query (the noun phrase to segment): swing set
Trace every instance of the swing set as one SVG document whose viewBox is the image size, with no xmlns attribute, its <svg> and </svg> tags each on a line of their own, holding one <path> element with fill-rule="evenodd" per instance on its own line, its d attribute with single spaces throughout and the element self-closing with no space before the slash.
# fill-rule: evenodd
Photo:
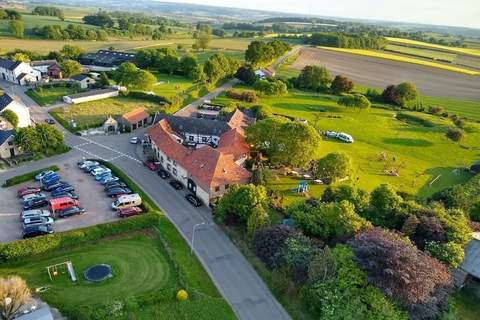
<svg viewBox="0 0 480 320">
<path fill-rule="evenodd" d="M 70 261 L 66 261 L 61 263 L 52 265 L 46 267 L 50 280 L 53 281 L 53 278 L 59 275 L 60 274 L 64 274 L 68 273 L 69 277 L 70 277 L 71 281 L 75 282 L 77 281 L 77 277 L 75 273 L 75 271 L 73 267 L 73 263 Z"/>
</svg>

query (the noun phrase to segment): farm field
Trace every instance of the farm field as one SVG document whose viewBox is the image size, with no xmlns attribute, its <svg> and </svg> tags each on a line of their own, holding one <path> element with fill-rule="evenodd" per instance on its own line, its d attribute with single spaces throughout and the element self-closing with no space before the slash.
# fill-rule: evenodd
<svg viewBox="0 0 480 320">
<path fill-rule="evenodd" d="M 238 60 L 243 62 L 245 58 L 245 53 L 244 51 L 224 50 L 208 50 L 210 51 L 202 52 L 194 52 L 194 53 L 197 57 L 199 63 L 205 63 L 208 59 L 211 56 L 216 53 L 221 53 L 228 57 L 234 58 Z"/>
<path fill-rule="evenodd" d="M 334 140 L 325 139 L 319 151 L 320 157 L 332 152 L 344 152 L 352 158 L 354 165 L 354 176 L 352 180 L 360 187 L 370 190 L 382 183 L 392 184 L 399 190 L 424 198 L 450 185 L 460 183 L 469 179 L 470 175 L 455 168 L 468 166 L 478 159 L 478 143 L 480 136 L 480 124 L 470 122 L 466 128 L 467 137 L 460 145 L 449 141 L 445 138 L 446 129 L 452 125 L 450 120 L 419 113 L 411 113 L 412 115 L 424 118 L 434 123 L 434 127 L 426 127 L 413 123 L 406 123 L 395 119 L 395 111 L 374 108 L 370 110 L 360 112 L 347 109 L 336 104 L 337 97 L 330 95 L 314 94 L 293 91 L 283 98 L 275 97 L 261 98 L 259 103 L 271 106 L 275 114 L 307 120 L 319 130 L 330 130 L 349 133 L 354 137 L 355 143 L 347 144 Z M 291 191 L 300 182 L 296 178 L 280 176 L 278 180 L 273 181 L 272 188 L 282 190 L 291 200 L 300 197 Z M 384 171 L 393 167 L 399 169 L 399 177 L 388 176 Z M 321 193 L 322 186 L 310 185 L 310 192 L 315 195 Z M 229 99 L 223 96 L 213 100 L 218 103 L 226 103 Z M 430 182 L 440 175 L 435 183 L 430 186 Z"/>
<path fill-rule="evenodd" d="M 458 55 L 454 53 L 443 52 L 436 50 L 432 50 L 425 48 L 421 48 L 411 47 L 393 44 L 388 44 L 386 47 L 386 51 L 392 51 L 396 53 L 404 54 L 432 59 L 436 60 L 440 59 L 446 61 L 453 62 Z"/>
<path fill-rule="evenodd" d="M 391 43 L 397 43 L 415 46 L 430 48 L 438 49 L 443 51 L 450 52 L 480 56 L 480 51 L 479 49 L 471 48 L 464 48 L 452 47 L 434 44 L 408 39 L 396 38 L 387 37 L 387 40 Z"/>
<path fill-rule="evenodd" d="M 50 88 L 42 87 L 26 91 L 26 94 L 41 106 L 47 105 L 61 100 L 63 96 L 78 92 L 77 90 L 69 87 L 64 86 L 62 87 L 52 87 Z"/>
<path fill-rule="evenodd" d="M 379 51 L 356 49 L 336 48 L 330 47 L 321 47 L 322 49 L 352 54 L 361 55 L 365 56 L 396 61 L 420 65 L 435 68 L 441 69 L 449 71 L 456 72 L 468 75 L 480 75 L 480 71 L 477 71 L 459 67 L 429 61 L 416 58 L 397 55 Z"/>
<path fill-rule="evenodd" d="M 356 83 L 365 86 L 377 88 L 384 88 L 388 85 L 409 81 L 415 83 L 421 94 L 427 96 L 433 96 L 451 99 L 456 99 L 468 101 L 480 101 L 480 80 L 480 76 L 472 76 L 440 69 L 408 63 L 353 54 L 315 48 L 304 48 L 296 62 L 292 64 L 292 69 L 300 70 L 307 65 L 318 65 L 326 67 L 333 76 L 340 74 L 347 76 Z"/>
</svg>

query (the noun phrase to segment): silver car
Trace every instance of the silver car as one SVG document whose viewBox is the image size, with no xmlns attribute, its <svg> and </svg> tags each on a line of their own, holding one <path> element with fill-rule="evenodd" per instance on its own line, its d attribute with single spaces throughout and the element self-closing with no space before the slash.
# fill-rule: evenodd
<svg viewBox="0 0 480 320">
<path fill-rule="evenodd" d="M 37 198 L 46 198 L 46 195 L 43 193 L 32 193 L 34 194 L 29 194 L 22 197 L 22 201 L 25 202 L 26 202 L 32 199 Z"/>
<path fill-rule="evenodd" d="M 35 217 L 51 217 L 52 213 L 48 210 L 40 209 L 35 209 L 33 210 L 29 210 L 23 211 L 20 215 L 20 219 L 23 223 L 23 220 L 28 218 Z"/>
<path fill-rule="evenodd" d="M 26 227 L 38 225 L 53 225 L 54 221 L 53 218 L 49 217 L 45 217 L 37 216 L 38 217 L 33 217 L 27 218 L 23 220 L 23 229 L 27 228 Z"/>
</svg>

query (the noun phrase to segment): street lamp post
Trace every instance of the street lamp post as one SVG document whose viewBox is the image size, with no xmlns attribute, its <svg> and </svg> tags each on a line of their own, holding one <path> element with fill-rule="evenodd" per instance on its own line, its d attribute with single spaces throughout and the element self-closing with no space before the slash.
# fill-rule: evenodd
<svg viewBox="0 0 480 320">
<path fill-rule="evenodd" d="M 194 248 L 195 232 L 197 228 L 201 226 L 206 225 L 206 223 L 204 222 L 196 224 L 195 224 L 192 229 L 192 233 L 191 248 L 191 253 L 193 256 Z"/>
</svg>

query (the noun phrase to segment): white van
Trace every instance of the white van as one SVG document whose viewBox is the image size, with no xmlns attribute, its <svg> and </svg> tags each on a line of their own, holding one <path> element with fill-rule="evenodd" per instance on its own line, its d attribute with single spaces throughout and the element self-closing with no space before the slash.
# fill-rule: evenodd
<svg viewBox="0 0 480 320">
<path fill-rule="evenodd" d="M 353 143 L 354 141 L 353 137 L 351 135 L 341 132 L 342 133 L 338 133 L 337 138 L 345 142 L 349 143 Z"/>
<path fill-rule="evenodd" d="M 142 200 L 140 196 L 137 194 L 132 194 L 130 195 L 125 195 L 121 196 L 116 200 L 112 203 L 111 208 L 112 206 L 112 210 L 114 210 L 131 207 L 139 206 L 142 204 Z"/>
</svg>

